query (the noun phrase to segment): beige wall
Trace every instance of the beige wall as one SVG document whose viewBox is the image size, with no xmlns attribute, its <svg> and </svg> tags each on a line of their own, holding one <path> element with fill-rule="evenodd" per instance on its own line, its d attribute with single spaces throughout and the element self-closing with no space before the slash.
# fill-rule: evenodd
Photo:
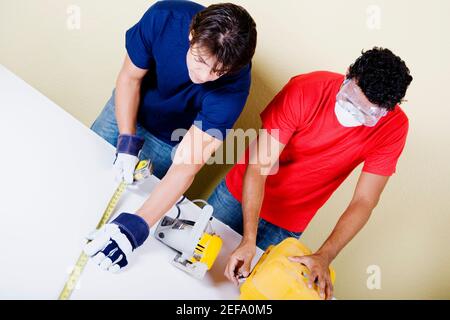
<svg viewBox="0 0 450 320">
<path fill-rule="evenodd" d="M 337 272 L 336 296 L 340 298 L 370 299 L 377 298 L 450 298 L 450 237 L 447 230 L 450 225 L 450 124 L 450 109 L 448 105 L 448 86 L 450 82 L 450 46 L 448 41 L 450 2 L 446 0 L 415 1 L 407 0 L 339 0 L 282 0 L 278 1 L 236 0 L 250 11 L 258 24 L 259 40 L 253 73 L 254 81 L 246 110 L 238 121 L 237 127 L 255 127 L 259 125 L 254 116 L 293 75 L 319 69 L 344 72 L 363 49 L 377 45 L 390 48 L 407 62 L 415 79 L 410 88 L 404 108 L 410 119 L 410 133 L 406 149 L 399 163 L 398 172 L 391 180 L 369 223 L 334 262 Z M 124 33 L 143 13 L 153 1 L 61 0 L 0 0 L 0 62 L 16 73 L 87 125 L 91 124 L 109 96 L 124 55 Z M 304 242 L 315 250 L 327 236 L 351 197 L 360 168 L 358 168 L 318 214 L 303 237 Z M 212 167 L 203 171 L 189 195 L 205 196 L 226 171 L 225 167 Z M 68 15 L 66 11 L 70 3 L 81 7 L 81 30 L 69 30 L 66 25 Z M 381 269 L 381 290 L 369 290 L 366 285 L 368 265 L 378 265 Z M 369 5 L 377 5 L 381 10 L 380 29 L 370 29 L 367 25 Z M 200 1 L 206 5 L 213 1 Z"/>
</svg>

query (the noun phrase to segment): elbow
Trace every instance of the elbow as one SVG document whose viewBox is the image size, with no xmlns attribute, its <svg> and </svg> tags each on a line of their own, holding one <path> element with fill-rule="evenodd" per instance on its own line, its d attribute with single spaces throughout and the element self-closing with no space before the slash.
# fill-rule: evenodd
<svg viewBox="0 0 450 320">
<path fill-rule="evenodd" d="M 142 82 L 142 78 L 134 76 L 129 73 L 122 70 L 119 74 L 116 81 L 116 86 L 118 87 L 122 85 L 129 86 L 140 86 L 141 82 Z"/>
<path fill-rule="evenodd" d="M 256 183 L 264 185 L 267 179 L 268 174 L 266 172 L 263 166 L 262 166 L 258 164 L 249 164 L 245 172 L 244 177 L 244 183 L 245 183 L 249 181 L 253 181 L 253 183 Z"/>
<path fill-rule="evenodd" d="M 183 181 L 193 181 L 197 173 L 200 171 L 201 167 L 200 165 L 190 164 L 175 164 L 174 162 L 170 168 L 167 174 L 171 175 L 177 179 L 179 179 Z"/>
<path fill-rule="evenodd" d="M 262 165 L 258 163 L 256 164 L 250 164 L 248 165 L 245 173 L 255 177 L 260 177 L 265 180 L 267 177 L 267 168 Z"/>
<path fill-rule="evenodd" d="M 375 209 L 378 204 L 379 200 L 379 196 L 378 198 L 367 198 L 362 197 L 354 199 L 353 198 L 351 205 L 353 206 L 357 206 L 365 208 L 367 210 L 371 211 Z"/>
</svg>

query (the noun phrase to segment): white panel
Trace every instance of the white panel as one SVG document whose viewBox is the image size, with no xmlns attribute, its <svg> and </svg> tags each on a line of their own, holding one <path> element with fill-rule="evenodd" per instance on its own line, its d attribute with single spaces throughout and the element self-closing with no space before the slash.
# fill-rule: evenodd
<svg viewBox="0 0 450 320">
<path fill-rule="evenodd" d="M 56 299 L 66 280 L 70 266 L 74 264 L 82 248 L 83 238 L 95 227 L 115 189 L 112 167 L 115 149 L 47 98 L 0 65 L 0 133 L 1 141 L 0 168 L 1 172 L 0 193 L 0 299 Z M 109 274 L 89 262 L 72 297 L 78 299 L 232 299 L 239 297 L 238 289 L 224 279 L 223 272 L 228 255 L 240 241 L 240 236 L 222 223 L 214 221 L 216 231 L 224 238 L 224 247 L 214 267 L 202 281 L 196 280 L 170 264 L 176 253 L 153 238 L 149 239 L 138 251 L 129 268 L 118 274 Z M 119 203 L 118 211 L 134 212 L 146 198 L 159 180 L 153 177 L 136 190 L 128 190 Z M 200 211 L 193 203 L 183 205 L 188 216 L 194 216 Z"/>
</svg>

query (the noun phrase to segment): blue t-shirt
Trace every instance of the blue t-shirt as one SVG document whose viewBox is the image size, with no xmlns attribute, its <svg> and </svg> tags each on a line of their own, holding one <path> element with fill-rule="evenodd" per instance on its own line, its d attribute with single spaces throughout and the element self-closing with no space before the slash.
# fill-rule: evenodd
<svg viewBox="0 0 450 320">
<path fill-rule="evenodd" d="M 189 29 L 192 19 L 196 13 L 204 9 L 201 5 L 188 1 L 161 1 L 151 6 L 138 23 L 126 32 L 126 49 L 131 60 L 137 67 L 149 70 L 143 80 L 141 90 L 141 99 L 138 115 L 138 122 L 151 133 L 168 144 L 175 145 L 182 139 L 178 136 L 178 141 L 172 141 L 172 132 L 178 128 L 188 129 L 194 124 L 202 130 L 219 139 L 225 139 L 227 129 L 231 129 L 242 111 L 248 97 L 251 80 L 251 65 L 249 64 L 237 73 L 232 75 L 225 75 L 215 81 L 199 84 L 194 84 L 189 77 L 186 61 L 186 57 L 189 47 Z"/>
</svg>

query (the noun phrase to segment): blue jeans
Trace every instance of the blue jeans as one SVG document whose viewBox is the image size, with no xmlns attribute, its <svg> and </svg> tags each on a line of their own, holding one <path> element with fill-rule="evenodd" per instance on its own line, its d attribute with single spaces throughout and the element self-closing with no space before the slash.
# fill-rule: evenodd
<svg viewBox="0 0 450 320">
<path fill-rule="evenodd" d="M 243 235 L 243 216 L 242 207 L 239 201 L 235 199 L 233 195 L 229 191 L 224 180 L 222 180 L 212 193 L 207 202 L 212 205 L 214 209 L 213 216 L 240 234 Z M 298 239 L 302 233 L 300 232 L 292 232 L 277 226 L 261 218 L 259 220 L 256 244 L 260 249 L 265 250 L 271 245 L 276 245 L 286 238 L 293 237 Z"/>
<path fill-rule="evenodd" d="M 138 123 L 137 126 L 137 134 L 145 140 L 143 147 L 139 155 L 140 160 L 151 159 L 153 166 L 153 174 L 161 179 L 165 176 L 172 163 L 172 159 L 171 155 L 174 147 L 162 141 L 150 133 Z M 116 148 L 119 131 L 115 114 L 115 90 L 98 117 L 91 126 L 91 129 Z"/>
</svg>

